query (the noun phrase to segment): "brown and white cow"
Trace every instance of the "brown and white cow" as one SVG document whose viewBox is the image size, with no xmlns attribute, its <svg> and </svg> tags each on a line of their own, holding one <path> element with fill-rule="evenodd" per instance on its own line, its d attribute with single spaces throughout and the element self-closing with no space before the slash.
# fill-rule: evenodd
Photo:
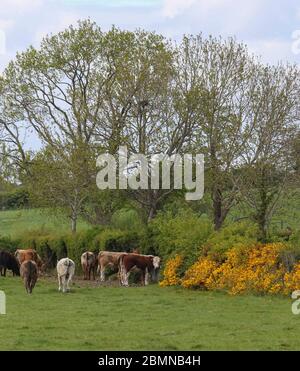
<svg viewBox="0 0 300 371">
<path fill-rule="evenodd" d="M 108 266 L 109 267 L 117 271 L 118 271 L 119 267 L 119 257 L 127 253 L 121 252 L 116 252 L 100 251 L 98 255 L 98 271 L 96 272 L 100 273 L 100 281 L 103 282 L 105 281 L 105 270 Z"/>
<path fill-rule="evenodd" d="M 136 268 L 140 270 L 142 274 L 142 285 L 149 285 L 149 274 L 155 282 L 157 279 L 158 273 L 160 266 L 161 260 L 158 256 L 133 254 L 124 254 L 119 257 L 119 261 L 120 283 L 125 286 L 129 286 L 128 280 L 130 273 L 132 269 Z"/>
<path fill-rule="evenodd" d="M 24 282 L 25 288 L 28 294 L 31 294 L 33 289 L 35 286 L 38 276 L 38 268 L 36 262 L 35 262 L 31 260 L 25 260 L 21 265 L 20 270 L 21 277 L 22 277 Z"/>
<path fill-rule="evenodd" d="M 84 280 L 90 280 L 91 278 L 91 274 L 93 274 L 93 280 L 95 280 L 95 274 L 97 267 L 97 259 L 96 255 L 92 252 L 88 252 L 90 251 L 83 253 L 81 256 L 81 264 L 84 275 Z"/>
</svg>

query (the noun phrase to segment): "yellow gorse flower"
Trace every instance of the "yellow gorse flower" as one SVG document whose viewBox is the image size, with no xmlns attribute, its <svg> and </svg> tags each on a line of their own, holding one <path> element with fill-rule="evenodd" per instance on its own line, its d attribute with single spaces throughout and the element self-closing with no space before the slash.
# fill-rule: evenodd
<svg viewBox="0 0 300 371">
<path fill-rule="evenodd" d="M 179 285 L 181 284 L 181 280 L 179 276 L 178 275 L 178 270 L 182 264 L 183 260 L 183 258 L 179 255 L 177 255 L 173 258 L 168 260 L 165 267 L 163 274 L 165 279 L 158 284 L 162 287 Z"/>
<path fill-rule="evenodd" d="M 182 280 L 178 275 L 178 269 L 182 263 L 182 257 L 178 256 L 169 260 L 166 265 L 164 273 L 164 280 L 159 284 L 162 286 L 181 285 L 186 288 L 202 288 L 210 290 L 225 290 L 233 295 L 250 292 L 267 294 L 289 293 L 300 288 L 300 263 L 296 264 L 291 272 L 287 272 L 287 268 L 281 263 L 280 254 L 287 246 L 282 243 L 271 243 L 269 244 L 259 244 L 245 248 L 240 246 L 229 250 L 226 255 L 226 259 L 222 264 L 215 261 L 210 257 L 201 257 L 186 271 Z"/>
</svg>

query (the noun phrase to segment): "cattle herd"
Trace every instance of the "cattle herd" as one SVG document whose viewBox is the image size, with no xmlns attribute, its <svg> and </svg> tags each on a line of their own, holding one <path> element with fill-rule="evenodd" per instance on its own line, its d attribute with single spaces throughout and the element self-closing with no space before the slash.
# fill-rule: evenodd
<svg viewBox="0 0 300 371">
<path fill-rule="evenodd" d="M 105 273 L 108 266 L 118 273 L 119 282 L 121 286 L 129 286 L 129 277 L 131 272 L 139 272 L 141 276 L 141 281 L 142 285 L 148 285 L 150 280 L 157 282 L 161 261 L 158 256 L 148 255 L 143 255 L 136 251 L 131 253 L 117 252 L 101 251 L 97 254 L 88 251 L 81 254 L 81 264 L 84 280 L 95 280 L 97 275 L 103 283 L 105 280 Z M 0 251 L 0 275 L 5 277 L 7 269 L 12 271 L 13 275 L 22 277 L 27 293 L 31 294 L 39 276 L 44 272 L 46 265 L 34 249 L 18 250 L 14 254 L 4 251 Z M 56 267 L 59 286 L 59 291 L 65 292 L 70 291 L 70 285 L 75 273 L 75 262 L 67 257 L 58 261 Z"/>
</svg>

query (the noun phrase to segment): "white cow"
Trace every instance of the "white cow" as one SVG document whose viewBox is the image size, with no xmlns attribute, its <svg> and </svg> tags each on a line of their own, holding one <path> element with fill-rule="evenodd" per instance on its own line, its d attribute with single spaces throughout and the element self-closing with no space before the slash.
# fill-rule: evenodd
<svg viewBox="0 0 300 371">
<path fill-rule="evenodd" d="M 57 268 L 59 287 L 59 291 L 61 291 L 65 293 L 66 291 L 70 291 L 70 287 L 69 286 L 75 272 L 75 262 L 68 258 L 64 258 L 57 262 Z"/>
</svg>

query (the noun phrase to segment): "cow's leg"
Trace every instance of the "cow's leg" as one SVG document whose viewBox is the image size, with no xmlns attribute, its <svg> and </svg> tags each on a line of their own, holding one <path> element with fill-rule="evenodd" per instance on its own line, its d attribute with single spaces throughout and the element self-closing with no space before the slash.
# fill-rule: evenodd
<svg viewBox="0 0 300 371">
<path fill-rule="evenodd" d="M 28 279 L 26 276 L 24 279 L 24 285 L 27 293 L 29 293 L 28 280 Z"/>
<path fill-rule="evenodd" d="M 70 286 L 69 288 L 70 280 L 71 280 L 70 275 L 69 277 L 66 281 L 66 291 L 70 291 Z"/>
<path fill-rule="evenodd" d="M 149 285 L 149 279 L 150 277 L 149 272 L 147 267 L 144 275 L 145 277 L 144 282 L 145 286 L 148 285 Z"/>
<path fill-rule="evenodd" d="M 141 271 L 141 282 L 142 286 L 145 286 L 146 274 L 145 270 L 143 268 Z"/>
<path fill-rule="evenodd" d="M 129 285 L 129 281 L 130 271 L 127 272 L 124 266 L 121 270 L 120 274 L 121 284 L 122 285 L 128 287 Z"/>
<path fill-rule="evenodd" d="M 37 277 L 33 277 L 35 278 L 32 278 L 31 283 L 31 293 L 34 288 L 37 280 Z"/>
<path fill-rule="evenodd" d="M 72 279 L 72 277 L 70 274 L 69 277 L 66 281 L 66 290 L 69 291 L 70 291 L 70 283 Z"/>
<path fill-rule="evenodd" d="M 62 287 L 62 278 L 59 274 L 58 277 L 59 289 L 57 290 L 61 291 Z"/>
<path fill-rule="evenodd" d="M 32 294 L 32 279 L 31 277 L 28 281 L 28 286 L 29 294 Z"/>
<path fill-rule="evenodd" d="M 118 275 L 118 277 L 120 286 L 124 285 L 123 284 L 122 272 L 119 268 Z"/>
<path fill-rule="evenodd" d="M 88 279 L 90 282 L 91 278 L 91 267 L 89 264 L 88 269 Z"/>
<path fill-rule="evenodd" d="M 8 268 L 4 267 L 4 272 L 3 276 L 6 277 L 6 273 L 7 269 Z"/>
<path fill-rule="evenodd" d="M 93 266 L 92 270 L 93 278 L 94 282 L 95 280 L 95 272 L 96 268 L 97 267 Z"/>
<path fill-rule="evenodd" d="M 105 266 L 104 268 L 101 264 L 100 271 L 100 281 L 103 282 L 105 281 Z"/>
<path fill-rule="evenodd" d="M 67 278 L 66 280 L 66 275 L 64 275 L 64 277 L 63 275 L 61 279 L 62 281 L 62 292 L 65 293 L 66 291 L 66 284 Z"/>
</svg>

